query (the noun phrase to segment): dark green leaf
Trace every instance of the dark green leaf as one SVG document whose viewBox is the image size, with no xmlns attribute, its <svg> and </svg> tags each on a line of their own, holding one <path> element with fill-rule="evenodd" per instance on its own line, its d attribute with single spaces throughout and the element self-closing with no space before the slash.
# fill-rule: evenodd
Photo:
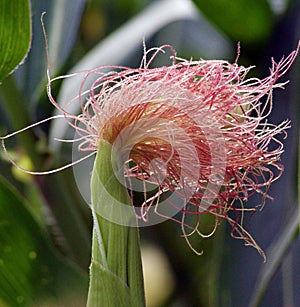
<svg viewBox="0 0 300 307">
<path fill-rule="evenodd" d="M 6 0 L 1 0 L 0 3 L 0 81 L 15 69 L 26 56 L 30 48 L 31 36 L 31 23 L 30 4 L 29 0 L 20 0 L 16 1 Z"/>
<path fill-rule="evenodd" d="M 196 5 L 197 5 L 204 15 L 223 32 L 232 39 L 246 43 L 257 43 L 261 42 L 265 39 L 267 39 L 271 31 L 273 23 L 273 15 L 267 0 L 221 0 L 212 0 L 208 1 L 200 0 L 193 0 Z"/>
<path fill-rule="evenodd" d="M 87 280 L 81 272 L 59 256 L 54 251 L 48 243 L 45 236 L 28 210 L 24 202 L 9 185 L 0 176 L 0 299 L 0 306 L 11 306 L 51 306 L 65 306 L 67 299 L 69 305 L 76 306 L 84 306 L 87 284 Z"/>
</svg>

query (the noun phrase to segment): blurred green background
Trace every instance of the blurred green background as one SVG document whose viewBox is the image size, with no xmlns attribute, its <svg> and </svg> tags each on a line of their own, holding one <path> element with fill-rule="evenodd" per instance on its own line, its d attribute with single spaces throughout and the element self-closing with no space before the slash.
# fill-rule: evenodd
<svg viewBox="0 0 300 307">
<path fill-rule="evenodd" d="M 300 35 L 300 1 L 274 0 L 156 0 L 31 0 L 10 1 L 0 0 L 0 136 L 56 114 L 46 95 L 46 69 L 45 46 L 41 23 L 41 13 L 46 12 L 44 19 L 49 45 L 49 60 L 52 77 L 104 65 L 120 65 L 139 67 L 143 52 L 143 38 L 148 48 L 167 44 L 174 45 L 179 57 L 194 58 L 235 60 L 238 41 L 241 46 L 240 65 L 257 65 L 253 71 L 259 78 L 268 75 L 272 57 L 278 60 L 296 48 Z M 284 140 L 285 151 L 281 159 L 286 168 L 283 176 L 271 186 L 270 194 L 274 200 L 268 200 L 264 210 L 254 215 L 249 222 L 251 233 L 267 255 L 266 264 L 255 250 L 230 237 L 230 229 L 224 221 L 212 238 L 194 243 L 205 251 L 202 256 L 194 255 L 181 236 L 179 224 L 168 222 L 141 229 L 148 306 L 168 306 L 226 306 L 300 306 L 300 251 L 298 207 L 299 121 L 300 109 L 299 59 L 282 80 L 291 80 L 284 91 L 278 90 L 274 92 L 274 108 L 269 120 L 275 124 L 289 118 L 292 123 L 288 138 Z M 49 176 L 31 176 L 17 170 L 0 151 L 0 306 L 85 306 L 88 284 L 88 269 L 90 258 L 91 230 L 91 214 L 78 189 L 71 169 Z M 46 170 L 71 162 L 73 149 L 52 139 L 56 137 L 65 138 L 70 132 L 63 122 L 51 121 L 17 136 L 5 143 L 14 160 L 25 169 Z M 53 93 L 59 103 L 64 104 L 78 93 L 80 80 L 75 78 L 54 82 Z M 160 56 L 153 65 L 170 65 L 169 56 Z M 17 66 L 27 53 L 30 44 L 30 50 L 22 65 Z M 254 196 L 249 202 L 257 202 Z"/>
</svg>

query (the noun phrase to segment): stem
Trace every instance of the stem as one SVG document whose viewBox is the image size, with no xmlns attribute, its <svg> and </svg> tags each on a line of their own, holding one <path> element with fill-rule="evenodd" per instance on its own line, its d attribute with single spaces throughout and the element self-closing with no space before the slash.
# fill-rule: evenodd
<svg viewBox="0 0 300 307">
<path fill-rule="evenodd" d="M 117 158 L 112 151 L 111 145 L 103 142 L 99 145 L 98 153 L 95 162 L 91 183 L 93 212 L 94 218 L 94 227 L 92 249 L 92 256 L 89 293 L 88 298 L 88 306 L 133 306 L 140 307 L 145 306 L 144 290 L 138 228 L 121 225 L 114 223 L 98 214 L 97 206 L 102 206 L 107 207 L 113 219 L 113 214 L 120 214 L 120 212 L 116 212 L 114 205 L 118 202 L 124 204 L 124 206 L 131 204 L 126 188 L 121 184 L 115 176 L 113 171 L 112 164 L 116 162 Z M 109 197 L 104 193 L 108 192 Z"/>
</svg>

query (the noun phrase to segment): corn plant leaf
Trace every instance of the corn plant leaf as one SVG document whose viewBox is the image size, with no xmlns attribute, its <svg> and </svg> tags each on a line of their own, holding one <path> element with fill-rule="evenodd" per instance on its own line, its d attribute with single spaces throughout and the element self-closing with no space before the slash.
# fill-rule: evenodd
<svg viewBox="0 0 300 307">
<path fill-rule="evenodd" d="M 297 235 L 299 231 L 299 220 L 298 209 L 295 205 L 295 212 L 291 216 L 284 229 L 281 233 L 277 240 L 272 245 L 269 249 L 266 254 L 267 258 L 267 262 L 263 266 L 259 274 L 257 282 L 249 306 L 256 307 L 260 306 L 261 301 L 268 287 L 270 281 L 276 272 L 279 266 L 282 264 L 283 260 L 287 253 L 289 248 Z"/>
<path fill-rule="evenodd" d="M 231 39 L 240 41 L 243 43 L 261 43 L 268 37 L 271 32 L 273 24 L 273 15 L 271 9 L 267 0 L 254 0 L 250 1 L 246 0 L 231 1 L 225 0 L 212 0 L 208 1 L 198 0 L 192 0 L 198 7 L 204 15 Z"/>
<path fill-rule="evenodd" d="M 49 46 L 49 62 L 52 74 L 55 74 L 62 66 L 72 50 L 77 35 L 82 13 L 85 7 L 86 0 L 77 0 L 67 1 L 55 0 L 51 1 L 45 0 L 31 0 L 32 6 L 32 19 L 33 37 L 31 49 L 26 62 L 15 72 L 20 86 L 23 91 L 28 102 L 32 105 L 36 105 L 45 89 L 46 83 L 46 72 L 45 41 L 42 31 L 41 18 L 42 12 L 46 13 L 43 18 L 46 30 Z M 19 2 L 17 1 L 9 1 L 12 2 Z"/>
<path fill-rule="evenodd" d="M 29 0 L 20 0 L 16 1 L 6 0 L 1 0 L 0 3 L 0 82 L 19 65 L 24 59 L 29 51 L 31 40 L 31 21 L 30 4 Z"/>
<path fill-rule="evenodd" d="M 66 303 L 71 306 L 83 306 L 86 299 L 87 277 L 80 271 L 56 253 L 47 241 L 46 237 L 33 217 L 27 207 L 28 206 L 9 184 L 0 177 L 0 306 L 65 306 Z"/>
</svg>

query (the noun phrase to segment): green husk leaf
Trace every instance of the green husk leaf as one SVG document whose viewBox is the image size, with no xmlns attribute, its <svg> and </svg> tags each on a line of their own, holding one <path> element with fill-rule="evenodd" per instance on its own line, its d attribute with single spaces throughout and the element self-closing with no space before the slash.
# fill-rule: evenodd
<svg viewBox="0 0 300 307">
<path fill-rule="evenodd" d="M 132 305 L 132 300 L 130 290 L 128 286 L 124 282 L 124 281 L 111 271 L 106 268 L 96 261 L 92 260 L 90 271 L 91 277 L 90 283 L 91 285 L 88 302 L 88 306 L 97 306 L 94 304 L 99 304 L 98 306 L 139 306 L 137 305 Z"/>
<path fill-rule="evenodd" d="M 112 167 L 113 163 L 118 163 L 117 155 L 112 152 L 111 145 L 103 142 L 100 143 L 94 166 L 91 183 L 92 201 L 94 216 L 94 225 L 92 251 L 92 258 L 90 274 L 90 285 L 88 299 L 88 306 L 135 306 L 140 307 L 145 305 L 143 281 L 138 229 L 137 227 L 130 227 L 117 224 L 97 214 L 100 205 L 105 207 L 111 215 L 120 213 L 113 209 L 115 203 L 120 202 L 125 205 L 130 205 L 130 200 L 126 189 L 118 180 L 115 176 Z M 124 216 L 124 222 L 126 222 L 126 216 Z"/>
</svg>

